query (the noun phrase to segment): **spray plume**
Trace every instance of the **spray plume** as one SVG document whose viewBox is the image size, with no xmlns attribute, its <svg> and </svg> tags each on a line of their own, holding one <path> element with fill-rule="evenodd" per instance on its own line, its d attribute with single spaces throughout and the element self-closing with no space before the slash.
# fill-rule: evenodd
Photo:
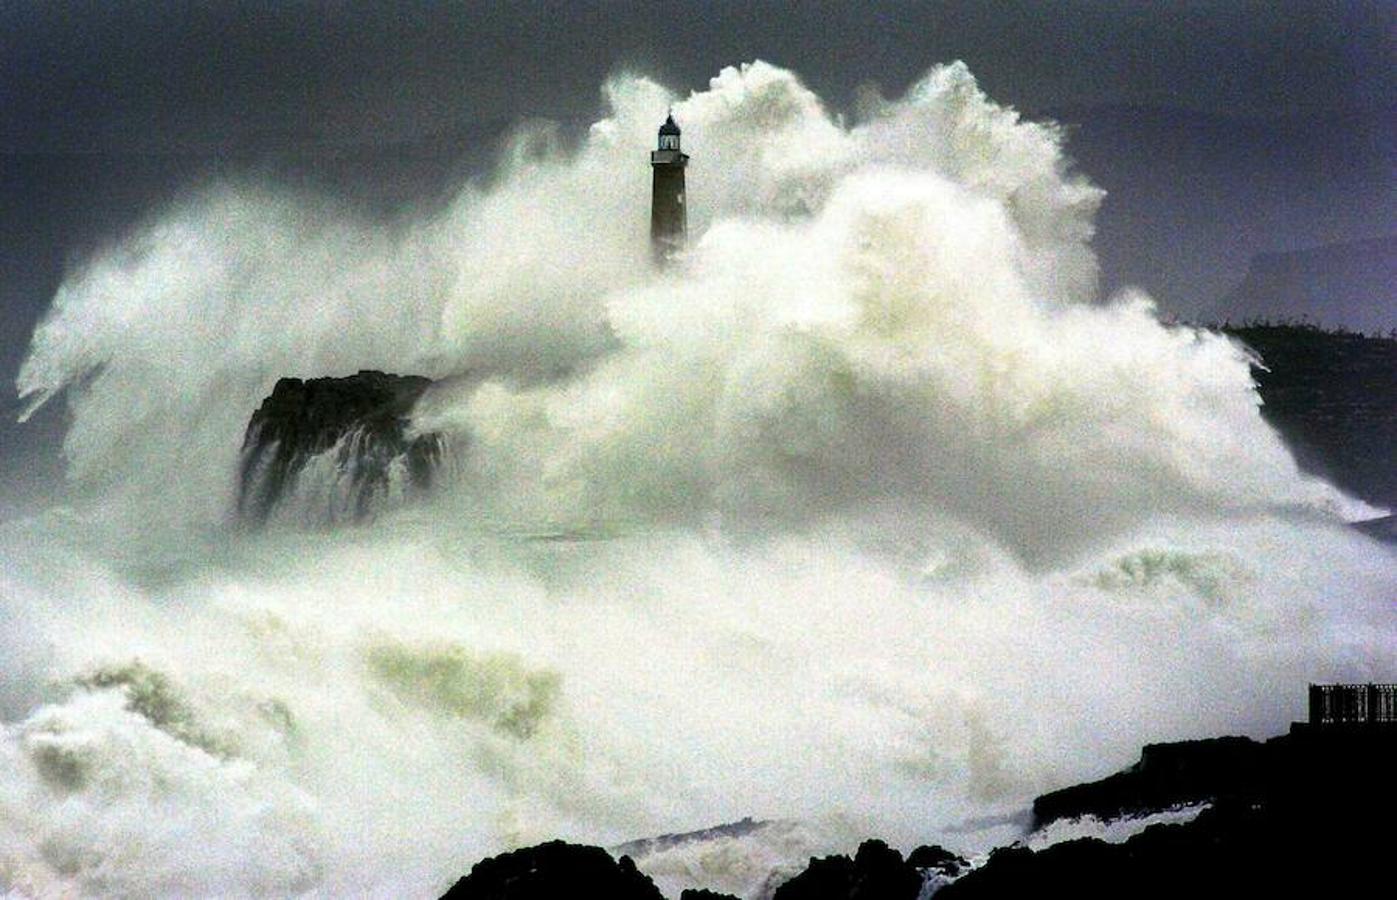
<svg viewBox="0 0 1397 900">
<path fill-rule="evenodd" d="M 31 894 L 376 893 L 431 896 L 482 854 L 556 836 L 604 843 L 756 815 L 801 823 L 689 878 L 757 895 L 773 854 L 797 857 L 874 832 L 905 843 L 933 840 L 964 819 L 1014 812 L 1039 790 L 1113 770 L 1148 740 L 1282 729 L 1305 680 L 1364 678 L 1397 663 L 1396 561 L 1342 526 L 1357 504 L 1300 472 L 1260 415 L 1244 350 L 1220 336 L 1161 324 L 1148 297 L 1098 298 L 1090 239 L 1101 192 L 1066 165 L 1060 131 L 989 102 L 963 65 L 944 66 L 847 126 L 789 71 L 759 62 L 723 71 L 706 90 L 678 100 L 647 78 L 617 77 L 605 87 L 608 112 L 577 148 L 564 149 L 547 129 L 521 129 L 490 182 L 467 187 L 442 213 L 383 226 L 322 200 L 243 182 L 192 194 L 69 277 L 36 335 L 17 387 L 35 406 L 65 393 L 73 415 L 64 450 L 84 503 L 4 524 L 0 884 Z M 388 510 L 363 528 L 240 532 L 227 522 L 246 417 L 279 377 L 345 374 L 364 367 L 433 376 L 415 427 L 447 435 L 450 476 L 429 502 Z M 646 265 L 647 149 L 671 102 L 690 152 L 691 252 L 662 274 Z"/>
</svg>

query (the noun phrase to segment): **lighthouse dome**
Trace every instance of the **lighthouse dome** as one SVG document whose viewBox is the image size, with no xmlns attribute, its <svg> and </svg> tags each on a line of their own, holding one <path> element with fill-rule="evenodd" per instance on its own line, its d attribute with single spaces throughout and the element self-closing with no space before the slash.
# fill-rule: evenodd
<svg viewBox="0 0 1397 900">
<path fill-rule="evenodd" d="M 659 132 L 660 135 L 672 135 L 677 136 L 681 134 L 681 130 L 673 118 L 671 113 L 660 127 Z"/>
</svg>

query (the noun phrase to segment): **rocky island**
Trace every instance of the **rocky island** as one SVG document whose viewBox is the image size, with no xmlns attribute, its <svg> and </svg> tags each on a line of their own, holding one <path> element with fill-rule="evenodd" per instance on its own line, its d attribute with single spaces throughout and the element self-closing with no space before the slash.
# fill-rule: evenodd
<svg viewBox="0 0 1397 900">
<path fill-rule="evenodd" d="M 260 525 L 296 499 L 309 517 L 328 522 L 361 520 L 385 499 L 429 487 L 444 445 L 440 435 L 413 433 L 408 422 L 413 407 L 432 382 L 425 377 L 362 371 L 352 376 L 307 379 L 282 378 L 252 416 L 247 427 L 241 455 L 237 508 L 240 519 Z"/>
</svg>

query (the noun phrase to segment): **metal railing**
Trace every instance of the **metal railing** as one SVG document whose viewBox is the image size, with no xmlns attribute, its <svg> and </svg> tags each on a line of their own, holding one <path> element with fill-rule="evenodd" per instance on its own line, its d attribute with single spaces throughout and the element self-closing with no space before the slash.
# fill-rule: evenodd
<svg viewBox="0 0 1397 900">
<path fill-rule="evenodd" d="M 1311 726 L 1397 724 L 1397 684 L 1330 684 L 1309 686 L 1309 722 Z"/>
</svg>

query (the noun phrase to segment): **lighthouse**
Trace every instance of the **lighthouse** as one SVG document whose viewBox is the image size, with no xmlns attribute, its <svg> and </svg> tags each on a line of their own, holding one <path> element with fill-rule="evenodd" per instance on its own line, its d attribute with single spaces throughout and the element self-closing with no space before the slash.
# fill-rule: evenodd
<svg viewBox="0 0 1397 900">
<path fill-rule="evenodd" d="M 651 152 L 651 162 L 653 174 L 651 229 L 652 252 L 656 261 L 662 266 L 684 247 L 687 233 L 685 182 L 685 169 L 689 157 L 680 150 L 680 130 L 671 113 L 659 129 L 657 149 Z"/>
</svg>

